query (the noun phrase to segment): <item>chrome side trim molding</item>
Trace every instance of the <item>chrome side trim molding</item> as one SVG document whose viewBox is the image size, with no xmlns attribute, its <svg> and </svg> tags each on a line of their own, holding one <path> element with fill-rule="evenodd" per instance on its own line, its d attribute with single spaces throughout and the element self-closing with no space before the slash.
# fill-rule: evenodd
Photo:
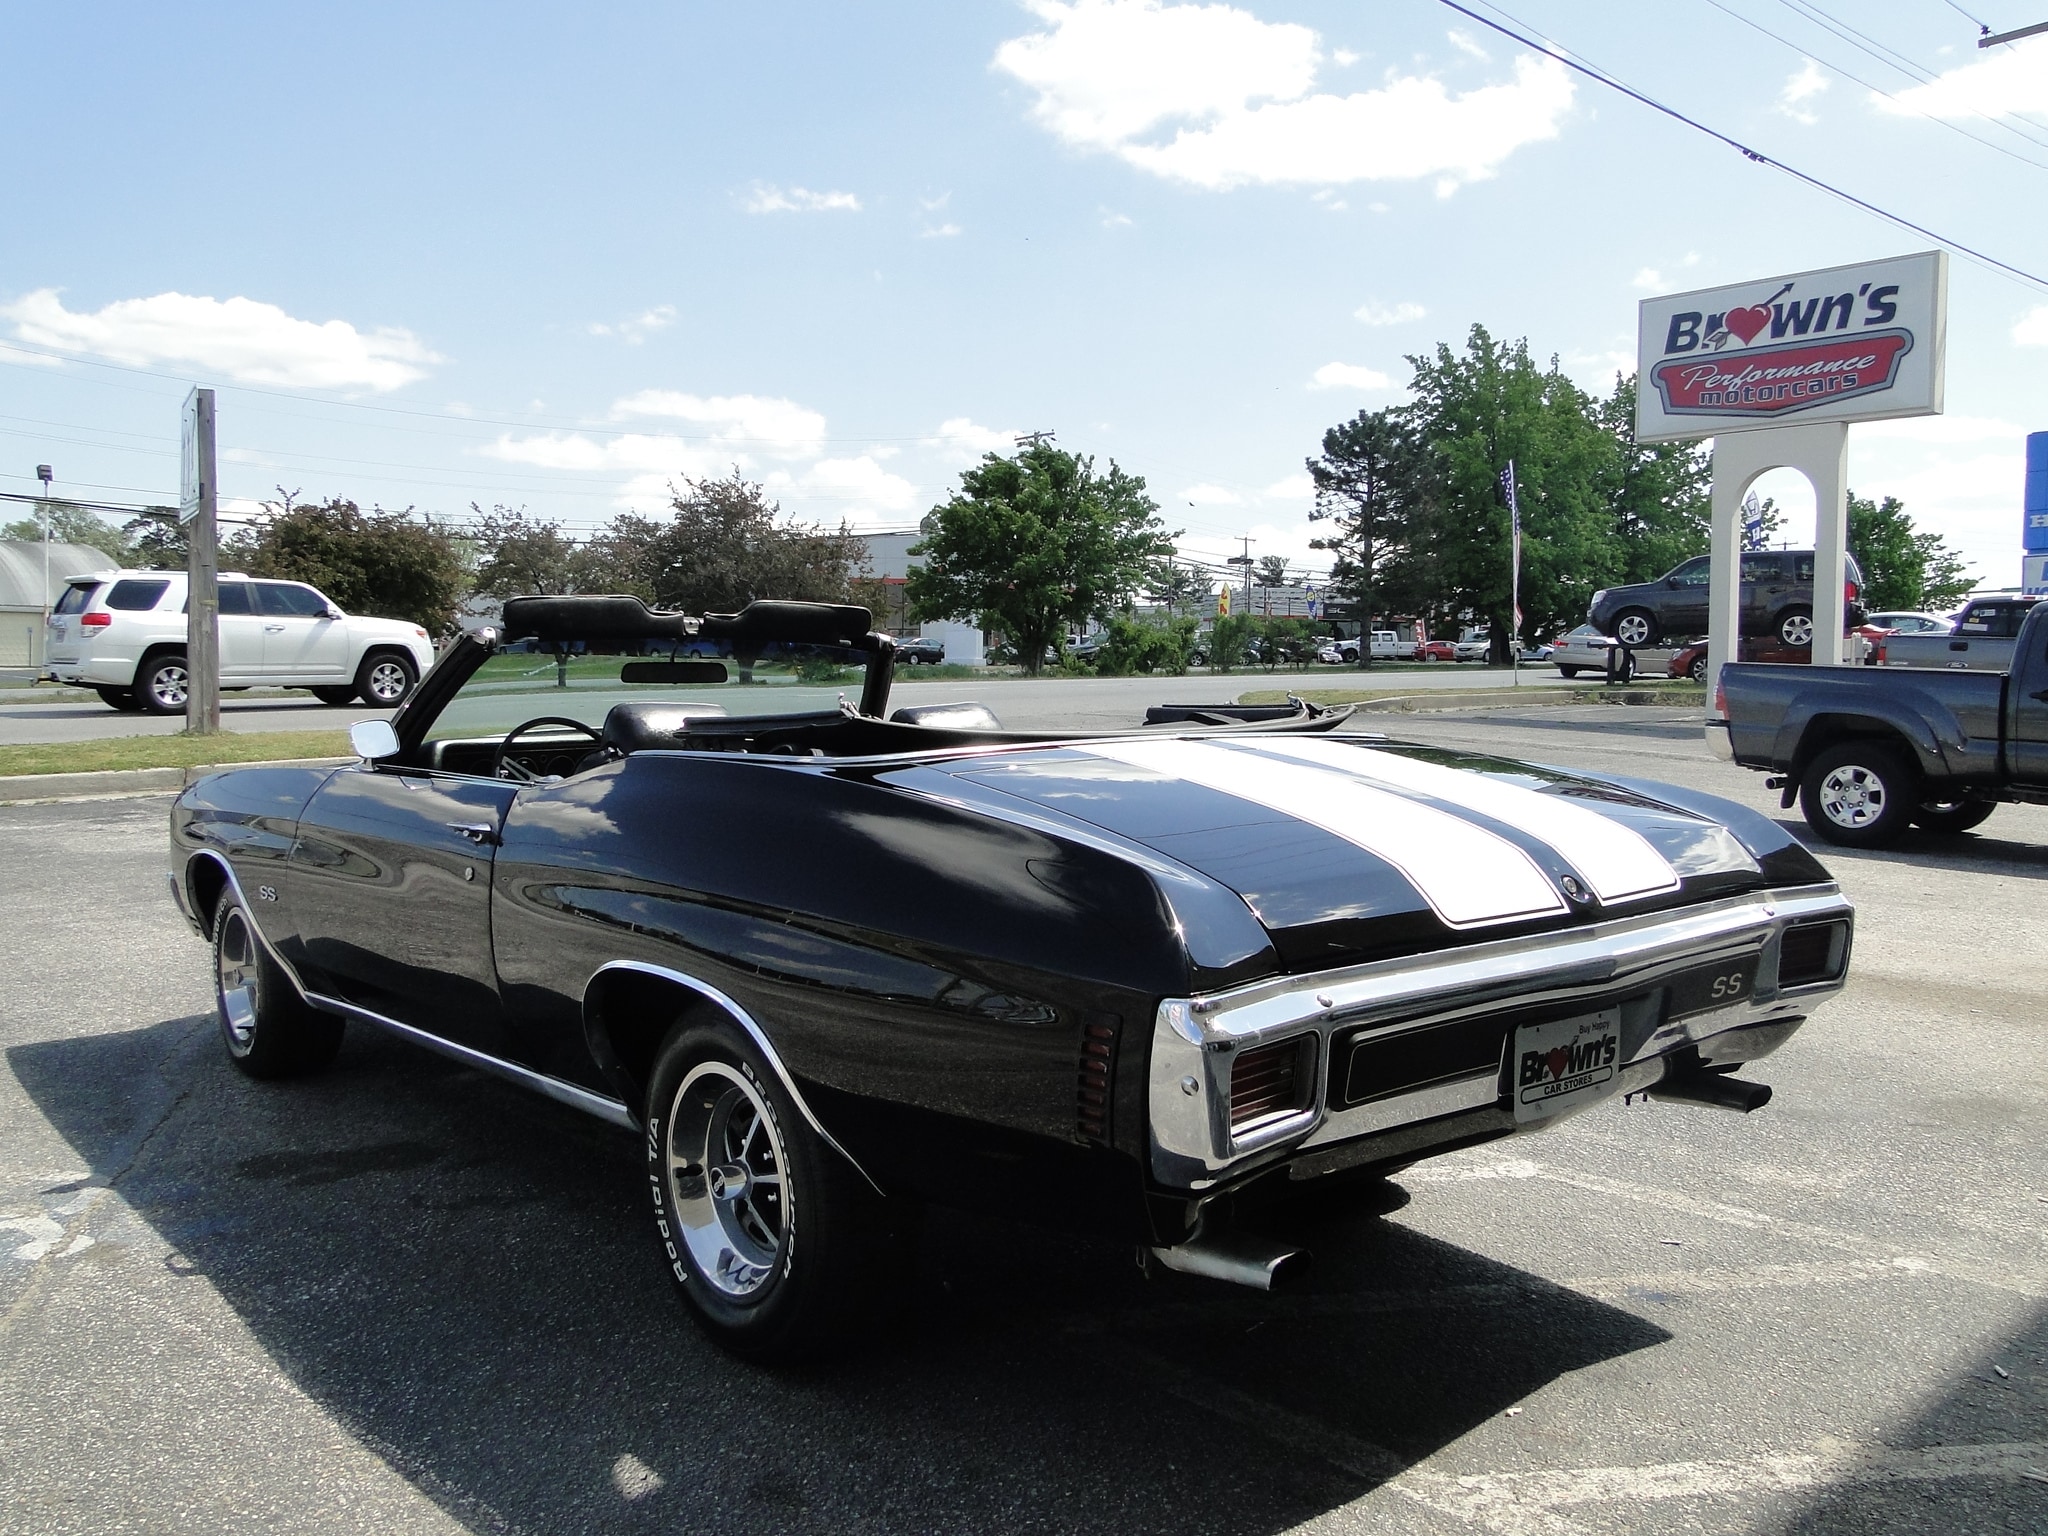
<svg viewBox="0 0 2048 1536">
<path fill-rule="evenodd" d="M 460 1063 L 497 1075 L 519 1086 L 627 1130 L 638 1130 L 637 1122 L 621 1101 L 467 1047 L 332 996 L 302 990 L 309 1005 L 381 1028 Z"/>
<path fill-rule="evenodd" d="M 590 989 L 602 977 L 611 972 L 625 971 L 658 977 L 685 987 L 717 1006 L 741 1027 L 764 1057 L 808 1126 L 866 1180 L 879 1196 L 887 1193 L 831 1134 L 808 1105 L 789 1070 L 762 1027 L 742 1005 L 711 984 L 671 968 L 641 961 L 621 960 L 608 963 L 594 972 L 584 991 L 586 1016 L 588 1012 Z"/>
</svg>

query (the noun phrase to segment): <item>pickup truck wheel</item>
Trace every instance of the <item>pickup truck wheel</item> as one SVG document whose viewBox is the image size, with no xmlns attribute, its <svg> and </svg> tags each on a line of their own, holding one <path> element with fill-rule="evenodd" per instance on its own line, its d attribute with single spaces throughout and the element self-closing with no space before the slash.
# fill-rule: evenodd
<svg viewBox="0 0 2048 1536">
<path fill-rule="evenodd" d="M 220 899 L 213 930 L 217 1018 L 230 1060 L 249 1076 L 268 1079 L 307 1074 L 326 1067 L 338 1052 L 345 1028 L 342 1019 L 312 1009 L 299 994 L 291 978 L 268 949 L 231 886 Z"/>
<path fill-rule="evenodd" d="M 351 686 L 325 686 L 315 687 L 310 690 L 319 701 L 330 706 L 345 706 L 354 702 L 357 697 L 357 688 Z"/>
<path fill-rule="evenodd" d="M 1915 809 L 1911 818 L 1914 825 L 1929 833 L 1943 835 L 1961 834 L 1975 828 L 1987 820 L 1996 808 L 1996 801 L 1963 800 L 1950 802 L 1924 802 Z"/>
<path fill-rule="evenodd" d="M 139 712 L 143 707 L 132 689 L 102 687 L 95 690 L 104 703 L 119 712 Z"/>
<path fill-rule="evenodd" d="M 392 708 L 404 702 L 411 692 L 417 680 L 417 672 L 410 658 L 394 652 L 376 652 L 366 657 L 358 673 L 353 691 L 372 707 Z"/>
<path fill-rule="evenodd" d="M 1814 637 L 1814 627 L 1810 609 L 1800 607 L 1788 610 L 1780 616 L 1777 628 L 1779 637 L 1786 645 L 1798 648 L 1806 648 L 1812 645 Z"/>
<path fill-rule="evenodd" d="M 716 1343 L 741 1356 L 759 1360 L 791 1360 L 817 1355 L 846 1342 L 881 1295 L 885 1266 L 900 1274 L 906 1266 L 892 1202 L 883 1202 L 859 1172 L 812 1130 L 752 1044 L 728 1028 L 683 1022 L 673 1031 L 656 1058 L 646 1104 L 646 1157 L 655 1224 L 665 1264 L 684 1302 Z"/>
<path fill-rule="evenodd" d="M 1623 646 L 1632 649 L 1653 645 L 1659 637 L 1660 630 L 1656 618 L 1645 609 L 1628 609 L 1616 617 L 1613 637 Z"/>
<path fill-rule="evenodd" d="M 186 711 L 190 685 L 190 676 L 186 657 L 181 653 L 163 653 L 150 658 L 144 663 L 137 676 L 135 694 L 143 710 L 149 713 L 163 715 L 180 714 Z"/>
<path fill-rule="evenodd" d="M 1849 847 L 1885 847 L 1897 841 L 1905 832 L 1920 801 L 1918 773 L 1894 748 L 1876 740 L 1851 740 L 1826 749 L 1809 765 L 1801 782 L 1801 807 L 1806 820 L 1822 838 Z"/>
</svg>

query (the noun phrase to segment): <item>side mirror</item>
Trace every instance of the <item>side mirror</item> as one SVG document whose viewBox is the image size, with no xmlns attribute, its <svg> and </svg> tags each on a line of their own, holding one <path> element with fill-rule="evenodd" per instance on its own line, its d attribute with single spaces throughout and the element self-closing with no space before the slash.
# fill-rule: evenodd
<svg viewBox="0 0 2048 1536">
<path fill-rule="evenodd" d="M 373 719 L 357 722 L 350 727 L 350 740 L 352 748 L 362 759 L 372 762 L 395 756 L 400 750 L 400 744 L 394 729 L 387 720 Z"/>
<path fill-rule="evenodd" d="M 322 616 L 330 620 L 338 620 L 347 617 L 338 607 L 330 603 L 326 608 Z"/>
</svg>

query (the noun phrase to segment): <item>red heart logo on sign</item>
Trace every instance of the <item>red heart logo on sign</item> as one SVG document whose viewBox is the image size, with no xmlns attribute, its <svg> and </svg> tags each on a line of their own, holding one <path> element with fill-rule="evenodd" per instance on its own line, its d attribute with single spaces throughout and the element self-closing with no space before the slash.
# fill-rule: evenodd
<svg viewBox="0 0 2048 1536">
<path fill-rule="evenodd" d="M 1740 337 L 1746 346 L 1771 323 L 1772 311 L 1765 305 L 1754 305 L 1730 310 L 1724 318 L 1724 324 L 1729 331 Z"/>
<path fill-rule="evenodd" d="M 1547 1053 L 1546 1064 L 1554 1080 L 1560 1079 L 1568 1062 L 1568 1052 L 1562 1048 L 1553 1048 Z"/>
</svg>

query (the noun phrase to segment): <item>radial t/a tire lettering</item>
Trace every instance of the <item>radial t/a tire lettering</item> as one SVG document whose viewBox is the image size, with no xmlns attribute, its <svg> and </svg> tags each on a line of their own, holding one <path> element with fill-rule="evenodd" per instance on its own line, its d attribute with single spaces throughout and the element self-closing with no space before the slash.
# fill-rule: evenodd
<svg viewBox="0 0 2048 1536">
<path fill-rule="evenodd" d="M 310 1007 L 260 935 L 232 885 L 221 896 L 213 924 L 216 1014 L 224 1045 L 233 1064 L 252 1077 L 270 1079 L 313 1073 L 327 1066 L 338 1051 L 344 1034 L 343 1020 Z"/>
<path fill-rule="evenodd" d="M 1840 846 L 1874 848 L 1892 845 L 1905 833 L 1921 800 L 1920 774 L 1897 748 L 1875 738 L 1855 738 L 1824 749 L 1810 764 L 1801 778 L 1800 803 L 1806 820 L 1820 836 Z"/>
<path fill-rule="evenodd" d="M 884 1274 L 913 1272 L 915 1243 L 895 1202 L 882 1201 L 858 1170 L 813 1131 L 751 1041 L 727 1025 L 686 1020 L 674 1028 L 655 1059 L 646 1103 L 647 1187 L 663 1264 L 683 1301 L 715 1342 L 746 1359 L 787 1362 L 824 1354 L 844 1345 L 882 1300 Z"/>
</svg>

